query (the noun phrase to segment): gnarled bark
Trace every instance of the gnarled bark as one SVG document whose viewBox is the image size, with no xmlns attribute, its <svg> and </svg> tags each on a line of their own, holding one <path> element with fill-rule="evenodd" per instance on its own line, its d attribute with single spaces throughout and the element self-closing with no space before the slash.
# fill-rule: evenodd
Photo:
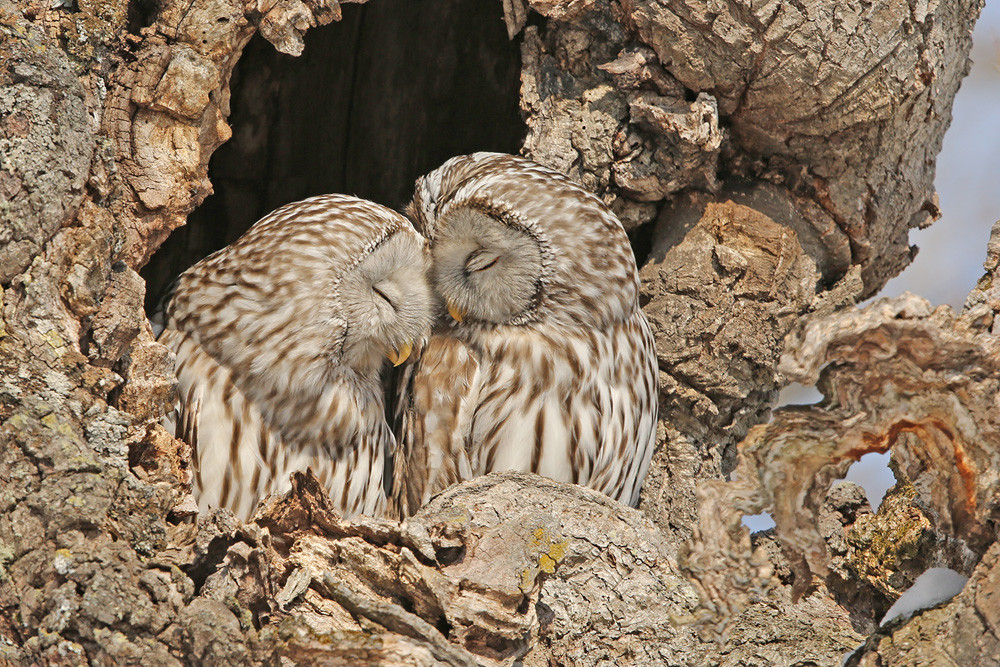
<svg viewBox="0 0 1000 667">
<path fill-rule="evenodd" d="M 137 272 L 211 191 L 209 158 L 232 135 L 230 80 L 249 40 L 258 33 L 285 54 L 309 50 L 309 28 L 341 20 L 344 10 L 336 0 L 186 0 L 55 3 L 0 0 L 1 127 L 0 277 L 0 657 L 17 664 L 147 663 L 152 664 L 357 664 L 746 664 L 751 661 L 832 663 L 864 641 L 858 664 L 909 662 L 941 655 L 997 658 L 995 396 L 998 243 L 991 242 L 987 276 L 960 316 L 910 297 L 850 310 L 909 262 L 906 232 L 934 216 L 933 167 L 955 92 L 968 65 L 969 33 L 981 4 L 706 4 L 671 0 L 502 0 L 490 9 L 520 43 L 524 154 L 569 174 L 606 200 L 630 231 L 642 267 L 642 303 L 655 329 L 661 374 L 661 444 L 637 511 L 588 491 L 518 474 L 493 475 L 449 490 L 404 524 L 339 519 L 308 475 L 244 526 L 223 511 L 192 519 L 187 448 L 155 425 L 172 399 L 172 358 L 153 339 L 142 308 L 147 285 Z M 937 610 L 871 633 L 878 613 L 924 565 L 948 565 L 973 576 L 967 591 Z M 850 486 L 829 491 L 829 482 L 864 452 L 894 449 L 900 486 L 873 518 Z M 765 425 L 780 386 L 790 379 L 818 383 L 828 398 L 821 405 L 779 412 Z M 743 512 L 773 512 L 776 531 L 751 538 L 738 524 Z M 441 139 L 389 147 L 412 167 L 421 151 L 444 150 Z M 438 55 L 444 70 L 468 56 L 451 41 Z M 276 132 L 244 154 L 257 156 L 285 140 Z M 426 117 L 463 107 L 441 94 Z M 475 140 L 475 112 L 451 117 Z M 949 629 L 938 646 L 924 628 L 933 621 Z M 192 226 L 192 237 L 210 236 L 211 215 Z M 228 212 L 253 209 L 234 188 Z M 392 20 L 390 9 L 360 16 L 362 21 Z M 358 150 L 359 171 L 376 164 Z M 400 77 L 398 95 L 413 101 Z"/>
</svg>

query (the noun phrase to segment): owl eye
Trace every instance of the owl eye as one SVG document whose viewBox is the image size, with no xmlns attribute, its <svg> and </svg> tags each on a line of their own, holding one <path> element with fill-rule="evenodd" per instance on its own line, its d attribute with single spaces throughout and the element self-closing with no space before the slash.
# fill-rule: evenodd
<svg viewBox="0 0 1000 667">
<path fill-rule="evenodd" d="M 371 287 L 375 293 L 384 300 L 389 306 L 395 310 L 395 306 L 386 294 L 381 290 L 377 287 Z"/>
<path fill-rule="evenodd" d="M 467 260 L 465 268 L 467 274 L 488 269 L 496 265 L 500 257 L 499 253 L 485 250 L 479 250 L 472 253 Z"/>
</svg>

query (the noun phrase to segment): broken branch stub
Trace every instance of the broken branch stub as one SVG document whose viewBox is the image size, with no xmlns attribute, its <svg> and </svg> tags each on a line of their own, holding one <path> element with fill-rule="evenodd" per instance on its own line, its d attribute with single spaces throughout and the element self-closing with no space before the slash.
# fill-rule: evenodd
<svg viewBox="0 0 1000 667">
<path fill-rule="evenodd" d="M 742 179 L 775 183 L 787 199 L 835 247 L 850 246 L 851 264 L 861 266 L 866 296 L 874 293 L 913 259 L 906 235 L 911 228 L 927 225 L 938 213 L 933 187 L 934 161 L 951 118 L 949 113 L 959 84 L 969 68 L 970 31 L 965 28 L 976 19 L 983 4 L 977 0 L 943 4 L 891 1 L 874 6 L 860 0 L 832 3 L 708 4 L 696 1 L 629 0 L 621 4 L 641 40 L 651 48 L 672 77 L 693 92 L 710 92 L 716 99 L 732 150 L 724 153 L 724 168 L 733 184 Z"/>
<path fill-rule="evenodd" d="M 1000 453 L 995 446 L 1000 430 L 995 401 L 1000 385 L 1000 344 L 969 314 L 959 317 L 948 307 L 933 309 L 925 299 L 908 294 L 893 300 L 880 300 L 862 310 L 845 311 L 809 323 L 790 337 L 780 368 L 790 380 L 816 384 L 827 398 L 819 407 L 776 412 L 774 420 L 747 439 L 743 452 L 773 501 L 774 511 L 790 521 L 785 525 L 805 539 L 795 551 L 805 556 L 811 571 L 825 574 L 824 558 L 812 547 L 802 507 L 811 507 L 834 479 L 865 453 L 891 450 L 900 470 L 916 487 L 919 499 L 933 510 L 937 530 L 965 542 L 971 550 L 981 554 L 995 536 L 998 487 L 1000 483 Z M 792 481 L 812 478 L 813 491 Z M 810 461 L 796 466 L 794 477 L 787 465 L 796 459 Z M 806 502 L 793 501 L 797 494 Z"/>
<path fill-rule="evenodd" d="M 391 651 L 427 656 L 448 665 L 551 664 L 605 664 L 595 659 L 654 661 L 665 652 L 682 655 L 700 644 L 691 630 L 674 622 L 689 617 L 697 595 L 678 571 L 667 540 L 643 514 L 587 489 L 521 473 L 501 473 L 473 480 L 448 490 L 403 524 L 363 518 L 348 522 L 340 518 L 312 474 L 296 474 L 291 492 L 262 506 L 251 525 L 230 528 L 229 548 L 200 591 L 201 596 L 253 611 L 256 624 L 267 628 L 276 656 L 319 656 L 317 641 L 366 635 L 388 664 L 408 664 L 388 657 Z M 176 550 L 180 561 L 190 562 L 208 540 L 191 535 L 192 546 Z"/>
<path fill-rule="evenodd" d="M 821 238 L 830 256 L 818 262 L 828 282 L 837 281 L 853 264 L 861 267 L 866 294 L 873 294 L 912 260 L 907 231 L 929 224 L 939 213 L 933 188 L 934 159 L 941 147 L 955 93 L 969 66 L 970 30 L 982 6 L 978 0 L 947 4 L 888 2 L 875 7 L 859 0 L 842 3 L 781 3 L 710 5 L 693 1 L 510 0 L 503 3 L 509 32 L 523 29 L 529 8 L 548 18 L 542 31 L 533 26 L 524 29 L 522 105 L 529 131 L 523 149 L 527 156 L 568 173 L 605 198 L 629 228 L 655 218 L 657 205 L 688 189 L 716 193 L 722 188 L 769 185 L 769 195 Z"/>
<path fill-rule="evenodd" d="M 937 531 L 961 542 L 971 552 L 981 555 L 995 539 L 1000 480 L 1000 424 L 995 400 L 1000 390 L 1000 344 L 989 328 L 993 320 L 972 309 L 958 316 L 948 307 L 932 309 L 926 300 L 910 295 L 880 300 L 863 309 L 853 309 L 813 319 L 790 335 L 780 368 L 788 380 L 818 384 L 826 399 L 816 406 L 796 406 L 777 410 L 771 423 L 753 428 L 741 446 L 737 481 L 704 489 L 709 497 L 735 493 L 746 494 L 748 511 L 769 510 L 776 522 L 778 538 L 794 572 L 793 592 L 799 597 L 813 585 L 813 575 L 827 576 L 829 552 L 818 528 L 820 510 L 833 480 L 843 476 L 851 464 L 867 453 L 891 450 L 899 469 L 912 483 L 918 500 L 927 508 Z M 708 538 L 733 544 L 745 530 L 731 526 L 731 534 L 717 532 Z"/>
<path fill-rule="evenodd" d="M 765 419 L 781 383 L 775 371 L 784 337 L 795 324 L 800 313 L 813 307 L 820 277 L 815 264 L 801 246 L 797 232 L 750 207 L 732 202 L 716 203 L 706 196 L 688 198 L 671 209 L 676 215 L 663 215 L 655 228 L 651 256 L 640 272 L 643 307 L 655 336 L 660 375 L 660 416 L 666 442 L 657 452 L 642 494 L 642 507 L 662 525 L 683 537 L 695 514 L 694 487 L 697 479 L 719 478 L 735 465 L 735 446 L 751 426 Z"/>
</svg>

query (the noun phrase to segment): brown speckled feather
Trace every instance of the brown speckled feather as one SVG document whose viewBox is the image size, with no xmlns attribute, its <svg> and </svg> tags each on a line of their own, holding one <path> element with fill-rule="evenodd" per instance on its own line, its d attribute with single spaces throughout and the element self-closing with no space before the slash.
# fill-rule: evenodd
<svg viewBox="0 0 1000 667">
<path fill-rule="evenodd" d="M 430 323 L 430 295 L 426 280 L 426 244 L 404 217 L 375 203 L 340 195 L 327 195 L 284 206 L 262 219 L 234 244 L 206 258 L 181 275 L 166 311 L 166 327 L 158 339 L 177 354 L 178 405 L 163 423 L 172 432 L 188 441 L 194 449 L 195 489 L 200 508 L 225 507 L 247 519 L 263 496 L 289 489 L 289 473 L 311 467 L 343 514 L 383 515 L 387 507 L 385 469 L 396 445 L 386 419 L 379 373 L 388 353 L 425 337 Z"/>
<path fill-rule="evenodd" d="M 636 505 L 654 447 L 657 409 L 658 371 L 652 331 L 638 304 L 638 274 L 631 248 L 620 222 L 601 201 L 563 175 L 515 156 L 480 153 L 452 159 L 420 180 L 409 212 L 437 252 L 441 238 L 467 208 L 486 215 L 485 226 L 504 224 L 531 239 L 530 244 L 513 232 L 510 247 L 527 247 L 531 257 L 538 257 L 537 292 L 524 310 L 503 321 L 469 318 L 459 323 L 442 316 L 423 355 L 412 359 L 400 435 L 407 460 L 404 513 L 410 512 L 455 481 L 495 471 L 521 470 L 591 487 L 625 503 Z M 491 227 L 490 238 L 509 238 Z"/>
</svg>

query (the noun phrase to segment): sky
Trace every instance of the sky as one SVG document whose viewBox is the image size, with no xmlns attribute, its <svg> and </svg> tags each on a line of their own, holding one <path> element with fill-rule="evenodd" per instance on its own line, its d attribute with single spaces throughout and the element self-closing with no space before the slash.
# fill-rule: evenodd
<svg viewBox="0 0 1000 667">
<path fill-rule="evenodd" d="M 962 84 L 954 103 L 952 124 L 945 136 L 943 147 L 938 159 L 935 184 L 939 195 L 942 216 L 927 229 L 911 231 L 910 242 L 921 248 L 915 261 L 883 289 L 879 296 L 896 296 L 908 291 L 924 296 L 935 305 L 947 304 L 960 309 L 968 293 L 982 275 L 986 246 L 993 223 L 1000 219 L 1000 0 L 988 0 L 973 34 L 973 68 Z"/>
</svg>

